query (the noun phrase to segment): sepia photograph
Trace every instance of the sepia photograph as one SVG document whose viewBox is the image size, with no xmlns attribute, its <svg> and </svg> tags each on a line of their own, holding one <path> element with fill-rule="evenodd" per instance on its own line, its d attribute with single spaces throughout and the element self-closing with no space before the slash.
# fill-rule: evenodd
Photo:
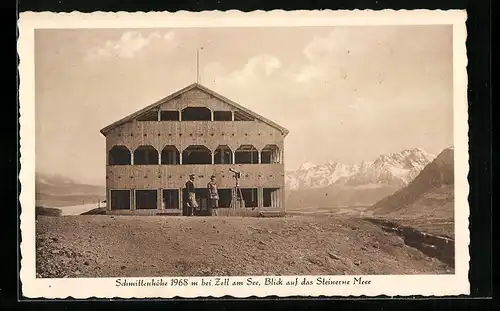
<svg viewBox="0 0 500 311">
<path fill-rule="evenodd" d="M 24 251 L 30 253 L 29 278 L 64 291 L 65 280 L 76 286 L 106 286 L 101 295 L 134 295 L 149 288 L 156 297 L 161 287 L 187 292 L 185 296 L 202 296 L 206 293 L 229 294 L 244 290 L 266 291 L 267 295 L 363 293 L 363 287 L 383 294 L 383 277 L 443 277 L 441 286 L 464 294 L 468 289 L 467 121 L 465 55 L 465 12 L 457 11 L 438 22 L 392 23 L 362 22 L 294 25 L 293 18 L 278 26 L 270 16 L 261 23 L 250 19 L 241 25 L 220 22 L 211 26 L 208 11 L 205 25 L 200 22 L 204 13 L 191 17 L 192 24 L 159 22 L 148 27 L 126 21 L 144 19 L 150 13 L 134 18 L 132 14 L 113 27 L 111 14 L 75 23 L 80 13 L 61 16 L 59 23 L 40 12 L 47 25 L 30 29 L 31 77 L 21 81 L 21 91 L 33 92 L 21 106 L 29 106 L 31 127 L 20 143 L 31 144 L 24 154 L 27 191 L 22 218 Z M 394 278 L 390 292 L 405 292 Z M 91 285 L 94 279 L 108 280 L 109 285 Z M 421 278 L 414 283 L 422 287 L 432 286 Z M 188 20 L 189 12 L 179 16 L 179 20 Z M 316 15 L 303 13 L 309 22 Z"/>
</svg>

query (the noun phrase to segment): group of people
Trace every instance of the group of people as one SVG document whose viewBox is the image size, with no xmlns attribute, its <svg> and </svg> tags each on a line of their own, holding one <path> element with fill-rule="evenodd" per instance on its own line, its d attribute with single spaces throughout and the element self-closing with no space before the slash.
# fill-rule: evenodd
<svg viewBox="0 0 500 311">
<path fill-rule="evenodd" d="M 190 174 L 189 179 L 186 183 L 187 201 L 188 215 L 194 217 L 195 211 L 199 211 L 199 205 L 196 198 L 195 187 L 194 183 L 195 179 L 195 174 Z M 217 208 L 218 206 L 219 197 L 217 185 L 216 180 L 216 176 L 212 175 L 207 185 L 208 195 L 208 214 L 211 215 L 213 208 Z"/>
</svg>

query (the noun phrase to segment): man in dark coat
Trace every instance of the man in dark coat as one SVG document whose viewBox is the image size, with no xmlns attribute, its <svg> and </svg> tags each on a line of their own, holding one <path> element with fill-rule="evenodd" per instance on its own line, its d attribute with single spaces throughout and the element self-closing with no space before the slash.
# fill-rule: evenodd
<svg viewBox="0 0 500 311">
<path fill-rule="evenodd" d="M 186 190 L 188 198 L 187 197 L 188 216 L 194 216 L 194 211 L 198 206 L 196 199 L 195 188 L 194 182 L 195 178 L 195 174 L 189 174 L 189 179 L 186 183 Z"/>
</svg>

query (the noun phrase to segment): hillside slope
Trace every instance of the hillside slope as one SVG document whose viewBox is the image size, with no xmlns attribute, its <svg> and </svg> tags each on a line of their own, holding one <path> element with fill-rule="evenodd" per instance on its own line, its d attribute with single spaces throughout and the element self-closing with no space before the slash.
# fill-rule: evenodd
<svg viewBox="0 0 500 311">
<path fill-rule="evenodd" d="M 428 164 L 412 182 L 408 186 L 381 200 L 375 204 L 370 209 L 374 215 L 409 216 L 414 216 L 453 217 L 454 213 L 454 152 L 453 148 L 449 148 L 442 151 L 432 162 Z"/>
<path fill-rule="evenodd" d="M 335 217 L 297 217 L 275 218 L 208 217 L 114 216 L 66 216 L 62 217 L 39 217 L 36 227 L 36 271 L 38 277 L 116 277 L 195 276 L 292 275 L 372 275 L 405 274 L 432 274 L 453 273 L 453 269 L 407 245 L 401 237 L 384 231 L 373 223 L 359 219 Z"/>
</svg>

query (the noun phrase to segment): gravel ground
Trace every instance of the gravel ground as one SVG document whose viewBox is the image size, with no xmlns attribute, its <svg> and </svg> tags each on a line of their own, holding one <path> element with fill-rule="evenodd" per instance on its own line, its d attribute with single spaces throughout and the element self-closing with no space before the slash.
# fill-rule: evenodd
<svg viewBox="0 0 500 311">
<path fill-rule="evenodd" d="M 454 273 L 453 269 L 409 246 L 398 236 L 385 232 L 375 224 L 356 218 L 297 216 L 281 218 L 201 217 L 80 215 L 55 217 L 41 216 L 37 219 L 36 260 L 38 277 L 58 278 L 69 277 L 121 277 L 176 276 L 295 275 L 318 275 L 431 274 Z"/>
</svg>

